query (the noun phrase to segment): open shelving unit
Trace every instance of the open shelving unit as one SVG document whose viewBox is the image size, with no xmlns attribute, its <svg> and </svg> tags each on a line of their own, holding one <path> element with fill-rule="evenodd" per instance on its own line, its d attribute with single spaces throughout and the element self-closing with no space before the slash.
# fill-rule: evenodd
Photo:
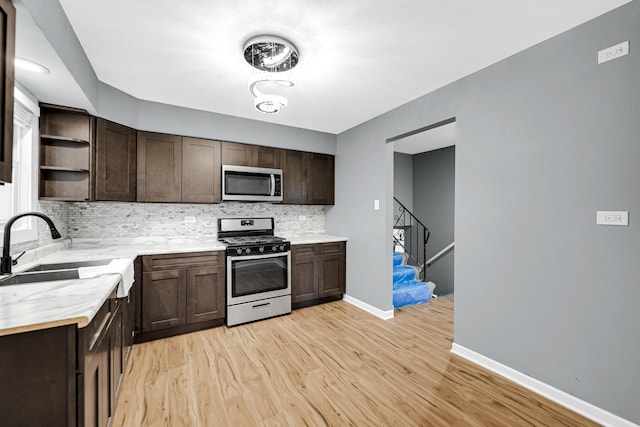
<svg viewBox="0 0 640 427">
<path fill-rule="evenodd" d="M 41 104 L 40 129 L 40 175 L 39 198 L 45 200 L 82 201 L 91 200 L 92 192 L 91 172 L 93 168 L 93 144 L 95 128 L 95 119 L 84 110 L 45 104 Z"/>
</svg>

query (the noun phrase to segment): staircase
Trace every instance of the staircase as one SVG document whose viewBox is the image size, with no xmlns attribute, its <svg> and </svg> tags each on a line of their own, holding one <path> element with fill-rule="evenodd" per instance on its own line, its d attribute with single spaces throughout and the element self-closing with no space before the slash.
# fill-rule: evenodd
<svg viewBox="0 0 640 427">
<path fill-rule="evenodd" d="M 408 258 L 405 253 L 394 252 L 393 257 L 393 302 L 394 308 L 398 308 L 428 302 L 432 297 L 435 284 L 431 282 L 426 282 L 418 280 L 418 268 L 405 263 Z"/>
<path fill-rule="evenodd" d="M 393 230 L 394 252 L 398 252 L 406 254 L 404 262 L 412 265 L 418 268 L 418 276 L 425 280 L 424 271 L 426 256 L 426 247 L 430 234 L 430 230 L 409 210 L 394 196 L 394 219 Z"/>
</svg>

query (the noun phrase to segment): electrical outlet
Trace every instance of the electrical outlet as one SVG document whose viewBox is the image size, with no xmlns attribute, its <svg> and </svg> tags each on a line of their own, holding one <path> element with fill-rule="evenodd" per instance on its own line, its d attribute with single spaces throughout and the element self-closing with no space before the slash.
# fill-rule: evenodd
<svg viewBox="0 0 640 427">
<path fill-rule="evenodd" d="M 609 225 L 628 226 L 628 211 L 597 211 L 597 225 Z"/>
<path fill-rule="evenodd" d="M 196 217 L 194 216 L 185 216 L 184 219 L 184 223 L 195 223 L 196 221 Z"/>
<path fill-rule="evenodd" d="M 626 41 L 599 51 L 598 54 L 598 65 L 603 63 L 629 54 L 629 41 Z"/>
</svg>

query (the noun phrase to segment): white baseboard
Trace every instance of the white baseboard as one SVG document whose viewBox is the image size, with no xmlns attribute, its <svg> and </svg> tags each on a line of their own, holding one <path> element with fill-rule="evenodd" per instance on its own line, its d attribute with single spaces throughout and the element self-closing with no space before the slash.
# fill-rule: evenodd
<svg viewBox="0 0 640 427">
<path fill-rule="evenodd" d="M 343 301 L 347 302 L 384 320 L 390 319 L 394 317 L 394 310 L 384 311 L 377 308 L 371 305 L 360 300 L 345 294 L 343 297 Z"/>
<path fill-rule="evenodd" d="M 636 424 L 629 421 L 558 389 L 540 381 L 460 345 L 453 343 L 451 352 L 472 362 L 498 374 L 538 394 L 594 421 L 604 426 L 619 427 L 640 427 Z"/>
</svg>

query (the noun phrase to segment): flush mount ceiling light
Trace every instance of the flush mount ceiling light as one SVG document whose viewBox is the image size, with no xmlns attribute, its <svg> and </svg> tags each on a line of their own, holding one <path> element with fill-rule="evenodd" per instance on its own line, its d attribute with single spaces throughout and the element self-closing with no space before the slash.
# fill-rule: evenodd
<svg viewBox="0 0 640 427">
<path fill-rule="evenodd" d="M 279 94 L 264 93 L 260 88 L 271 91 L 277 91 L 282 87 L 288 87 L 295 86 L 290 72 L 298 63 L 299 55 L 297 49 L 291 42 L 276 36 L 260 36 L 249 39 L 244 45 L 243 54 L 248 64 L 260 71 L 250 77 L 248 85 L 250 93 L 255 97 L 254 105 L 259 111 L 269 114 L 278 113 L 283 107 L 287 106 L 287 98 Z"/>
<path fill-rule="evenodd" d="M 43 66 L 37 63 L 20 57 L 16 57 L 14 62 L 16 67 L 24 70 L 36 73 L 43 74 L 49 74 L 50 70 Z"/>
<path fill-rule="evenodd" d="M 297 65 L 299 56 L 297 49 L 292 43 L 282 38 L 274 36 L 259 36 L 250 39 L 245 43 L 244 50 L 244 58 L 251 66 L 262 71 L 275 72 L 287 71 L 293 68 Z"/>
</svg>

